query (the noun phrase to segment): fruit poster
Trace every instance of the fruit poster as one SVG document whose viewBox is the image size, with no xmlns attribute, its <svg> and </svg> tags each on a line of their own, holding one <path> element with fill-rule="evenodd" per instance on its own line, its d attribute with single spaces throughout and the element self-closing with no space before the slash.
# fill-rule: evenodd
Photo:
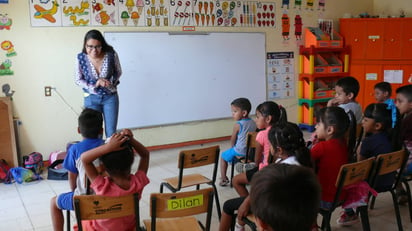
<svg viewBox="0 0 412 231">
<path fill-rule="evenodd" d="M 294 65 L 294 52 L 271 52 L 267 54 L 267 72 L 267 90 L 269 99 L 283 99 L 287 98 L 294 97 L 295 93 Z"/>
<path fill-rule="evenodd" d="M 54 27 L 104 26 L 151 27 L 189 26 L 208 27 L 275 27 L 275 13 L 276 11 L 274 2 L 242 1 L 202 0 L 29 0 L 31 25 L 34 27 L 41 27 L 45 26 Z"/>
</svg>

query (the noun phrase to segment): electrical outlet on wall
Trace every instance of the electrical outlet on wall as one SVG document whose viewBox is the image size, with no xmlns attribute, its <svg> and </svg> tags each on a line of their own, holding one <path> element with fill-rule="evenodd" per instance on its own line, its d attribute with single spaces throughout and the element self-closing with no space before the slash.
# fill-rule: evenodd
<svg viewBox="0 0 412 231">
<path fill-rule="evenodd" d="M 51 96 L 51 91 L 52 87 L 50 86 L 45 86 L 44 92 L 46 97 L 49 96 Z"/>
</svg>

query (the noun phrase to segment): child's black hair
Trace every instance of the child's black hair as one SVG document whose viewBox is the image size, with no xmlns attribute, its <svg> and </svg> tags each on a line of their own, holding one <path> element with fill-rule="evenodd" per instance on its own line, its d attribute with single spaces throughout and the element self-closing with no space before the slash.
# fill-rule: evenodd
<svg viewBox="0 0 412 231">
<path fill-rule="evenodd" d="M 276 103 L 272 101 L 265 101 L 257 106 L 256 111 L 261 113 L 263 117 L 272 116 L 272 120 L 270 121 L 270 125 L 273 126 L 279 123 L 286 123 L 287 119 L 287 117 L 286 110 L 282 107 L 280 106 Z"/>
<path fill-rule="evenodd" d="M 296 124 L 289 122 L 271 127 L 268 136 L 270 142 L 273 148 L 279 147 L 290 156 L 295 156 L 298 162 L 303 166 L 312 167 L 312 162 L 309 149 L 306 147 L 306 143 L 303 136 L 302 132 Z"/>
<path fill-rule="evenodd" d="M 121 150 L 111 152 L 102 156 L 99 158 L 100 160 L 103 164 L 106 171 L 110 176 L 124 176 L 124 177 L 129 175 L 131 171 L 131 167 L 133 163 L 134 159 L 134 154 L 131 145 L 127 142 L 124 144 L 125 148 Z"/>
<path fill-rule="evenodd" d="M 241 109 L 242 110 L 248 111 L 247 112 L 247 114 L 249 114 L 251 110 L 251 106 L 252 108 L 250 101 L 246 98 L 238 98 L 234 100 L 231 103 L 231 105 L 235 106 Z"/>
<path fill-rule="evenodd" d="M 103 118 L 102 113 L 92 109 L 88 108 L 85 108 L 81 113 L 78 119 L 78 124 L 81 135 L 85 138 L 89 138 L 91 139 L 98 138 L 102 131 L 103 123 Z"/>
<path fill-rule="evenodd" d="M 382 125 L 382 132 L 387 132 L 388 134 L 392 126 L 392 115 L 391 117 L 392 112 L 391 109 L 389 109 L 387 104 L 381 103 L 372 103 L 367 106 L 364 111 L 364 117 L 374 119 L 376 123 L 381 123 Z"/>
<path fill-rule="evenodd" d="M 398 137 L 399 131 L 399 126 L 397 122 L 394 127 L 393 129 L 392 126 L 392 118 L 399 122 L 400 118 L 399 112 L 396 108 L 396 114 L 392 116 L 392 110 L 387 104 L 383 103 L 373 103 L 368 105 L 365 109 L 364 113 L 364 117 L 370 118 L 375 120 L 376 123 L 380 123 L 382 124 L 382 128 L 381 132 L 383 132 L 387 133 L 391 141 L 393 151 L 399 150 L 401 146 L 400 141 L 399 143 L 400 138 Z"/>
<path fill-rule="evenodd" d="M 333 106 L 334 107 L 327 107 L 321 108 L 318 112 L 316 117 L 318 121 L 323 123 L 325 126 L 325 128 L 329 126 L 333 126 L 335 130 L 335 133 L 333 134 L 333 138 L 344 138 L 344 136 L 348 129 L 350 124 L 350 121 L 347 113 L 342 108 Z"/>
<path fill-rule="evenodd" d="M 374 89 L 377 89 L 383 92 L 387 92 L 389 97 L 392 93 L 392 89 L 390 83 L 386 82 L 380 82 L 376 84 L 375 83 Z"/>
<path fill-rule="evenodd" d="M 258 171 L 253 177 L 251 183 L 250 201 L 252 213 L 264 223 L 270 227 L 270 230 L 279 231 L 305 231 L 310 230 L 316 220 L 319 208 L 321 193 L 321 189 L 316 174 L 311 169 L 300 166 L 285 164 L 271 164 Z"/>
<path fill-rule="evenodd" d="M 407 85 L 397 88 L 396 92 L 397 94 L 401 94 L 405 96 L 407 98 L 408 102 L 412 102 L 412 85 Z"/>
<path fill-rule="evenodd" d="M 359 92 L 360 86 L 358 81 L 356 78 L 349 76 L 348 77 L 344 77 L 337 80 L 336 85 L 342 88 L 346 95 L 347 94 L 353 93 L 353 100 L 355 100 Z"/>
</svg>

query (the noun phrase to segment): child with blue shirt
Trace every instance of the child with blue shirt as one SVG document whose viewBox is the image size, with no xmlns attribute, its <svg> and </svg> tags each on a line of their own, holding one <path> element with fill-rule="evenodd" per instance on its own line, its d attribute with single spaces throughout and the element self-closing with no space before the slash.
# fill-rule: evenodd
<svg viewBox="0 0 412 231">
<path fill-rule="evenodd" d="M 50 206 L 53 230 L 58 231 L 63 231 L 64 221 L 62 210 L 74 210 L 73 203 L 73 199 L 74 195 L 86 194 L 87 187 L 86 184 L 86 177 L 85 170 L 81 162 L 80 157 L 82 153 L 99 146 L 105 142 L 101 139 L 103 132 L 103 117 L 101 113 L 92 109 L 87 108 L 83 110 L 78 119 L 78 132 L 82 135 L 83 139 L 81 142 L 71 145 L 63 162 L 63 167 L 67 169 L 69 173 L 69 181 L 71 192 L 63 193 L 52 198 Z"/>
<path fill-rule="evenodd" d="M 233 118 L 236 122 L 233 128 L 231 139 L 231 148 L 223 152 L 221 156 L 220 167 L 221 173 L 221 177 L 220 186 L 226 186 L 230 184 L 230 182 L 226 174 L 229 162 L 235 161 L 237 157 L 241 157 L 245 156 L 246 152 L 246 141 L 248 132 L 254 132 L 256 129 L 256 125 L 254 121 L 248 117 L 251 110 L 251 105 L 250 101 L 246 98 L 238 98 L 231 102 L 231 109 Z"/>
</svg>

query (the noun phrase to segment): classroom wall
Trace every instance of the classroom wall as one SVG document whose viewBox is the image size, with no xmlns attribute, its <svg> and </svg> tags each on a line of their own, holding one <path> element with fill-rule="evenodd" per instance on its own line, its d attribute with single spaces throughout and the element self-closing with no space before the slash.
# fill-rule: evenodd
<svg viewBox="0 0 412 231">
<path fill-rule="evenodd" d="M 13 57 L 13 64 L 14 76 L 0 76 L 0 85 L 8 83 L 15 92 L 13 98 L 14 116 L 22 122 L 19 128 L 19 140 L 22 155 L 35 151 L 43 153 L 46 159 L 51 151 L 64 149 L 67 142 L 82 139 L 77 132 L 77 118 L 82 109 L 83 102 L 81 89 L 74 84 L 74 70 L 76 54 L 81 51 L 84 34 L 93 27 L 80 27 L 76 28 L 60 27 L 31 27 L 30 24 L 28 0 L 10 0 L 8 4 L 0 4 L 0 14 L 6 14 L 14 20 L 11 30 L 0 30 L 0 40 L 12 40 L 17 56 Z M 231 119 L 213 121 L 193 122 L 184 124 L 132 130 L 136 137 L 147 146 L 152 146 L 227 136 L 231 134 L 233 123 Z M 386 5 L 384 0 L 349 0 L 345 1 L 326 1 L 326 11 L 308 11 L 302 10 L 300 13 L 303 19 L 304 26 L 315 26 L 318 18 L 332 19 L 336 22 L 346 13 L 356 15 L 374 7 L 379 9 Z M 277 17 L 277 27 L 261 29 L 257 28 L 195 28 L 199 31 L 254 32 L 266 32 L 266 52 L 295 51 L 295 71 L 297 80 L 298 54 L 298 43 L 292 34 L 290 40 L 284 42 L 281 36 L 280 18 L 282 14 L 281 1 L 276 0 Z M 291 121 L 297 121 L 297 98 L 276 101 L 286 108 Z M 98 27 L 102 32 L 107 31 L 171 31 L 173 28 L 152 28 Z M 44 97 L 44 86 L 51 86 L 56 88 L 51 97 Z M 391 2 L 396 11 L 404 0 L 396 0 Z M 297 11 L 291 8 L 289 14 L 293 27 L 293 19 Z M 227 116 L 231 116 L 230 107 L 228 104 Z M 176 27 L 174 31 L 178 31 L 182 28 Z M 292 5 L 294 1 L 290 1 Z"/>
</svg>

